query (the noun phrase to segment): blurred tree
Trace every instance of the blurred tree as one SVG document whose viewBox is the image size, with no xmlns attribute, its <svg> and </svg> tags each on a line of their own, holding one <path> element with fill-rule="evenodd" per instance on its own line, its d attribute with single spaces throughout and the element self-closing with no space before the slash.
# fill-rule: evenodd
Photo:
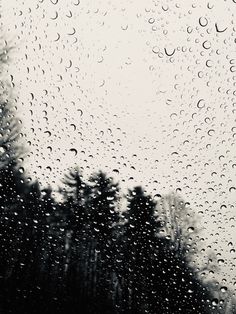
<svg viewBox="0 0 236 314">
<path fill-rule="evenodd" d="M 89 207 L 90 229 L 92 234 L 102 243 L 103 240 L 111 239 L 113 232 L 113 228 L 114 224 L 118 222 L 119 218 L 118 212 L 116 208 L 117 202 L 119 198 L 119 188 L 118 184 L 114 182 L 112 178 L 106 176 L 106 174 L 101 171 L 90 177 L 91 187 L 91 191 L 89 201 Z"/>
<path fill-rule="evenodd" d="M 16 163 L 18 158 L 22 157 L 24 151 L 21 139 L 22 135 L 20 132 L 21 121 L 16 117 L 16 108 L 14 105 L 13 89 L 12 88 L 14 84 L 12 83 L 13 79 L 11 75 L 11 85 L 5 74 L 5 67 L 8 63 L 10 56 L 10 52 L 12 48 L 8 46 L 7 42 L 1 37 L 0 40 L 0 79 L 0 169 L 6 165 Z"/>
<path fill-rule="evenodd" d="M 127 210 L 124 214 L 125 220 L 121 237 L 123 245 L 116 269 L 119 281 L 118 297 L 119 301 L 119 313 L 203 313 L 211 313 L 211 308 L 209 302 L 211 295 L 209 287 L 198 278 L 196 273 L 189 263 L 186 255 L 180 254 L 176 254 L 176 243 L 169 236 L 165 237 L 161 236 L 160 231 L 163 227 L 163 223 L 160 221 L 156 211 L 156 204 L 150 196 L 145 195 L 144 190 L 140 187 L 136 187 L 128 193 L 128 205 Z"/>
<path fill-rule="evenodd" d="M 22 175 L 16 167 L 16 166 L 11 163 L 0 169 L 0 238 L 0 278 L 8 278 L 11 274 L 13 267 L 17 260 L 18 252 L 19 247 L 18 247 L 22 232 L 22 213 L 23 207 L 22 200 L 23 192 L 24 194 L 25 184 Z"/>
<path fill-rule="evenodd" d="M 90 177 L 91 189 L 86 205 L 89 213 L 89 218 L 88 231 L 89 237 L 87 241 L 88 245 L 87 268 L 86 272 L 87 276 L 86 281 L 86 287 L 89 297 L 95 299 L 93 313 L 110 313 L 112 310 L 112 299 L 113 275 L 115 239 L 114 228 L 119 219 L 119 215 L 117 207 L 117 203 L 119 199 L 119 185 L 111 178 L 101 171 Z"/>
<path fill-rule="evenodd" d="M 73 233 L 73 237 L 75 240 L 75 242 L 85 223 L 85 219 L 87 219 L 86 214 L 85 202 L 86 196 L 86 192 L 89 186 L 84 183 L 82 176 L 78 167 L 67 173 L 62 181 L 66 188 L 61 190 L 62 195 L 63 193 L 65 206 L 68 207 L 68 222 Z"/>
<path fill-rule="evenodd" d="M 138 186 L 128 192 L 128 203 L 127 210 L 124 214 L 125 219 L 120 243 L 122 248 L 120 252 L 120 256 L 116 260 L 118 263 L 116 268 L 118 275 L 120 287 L 121 303 L 120 308 L 122 313 L 151 313 L 151 302 L 153 287 L 153 273 L 156 260 L 156 249 L 159 244 L 159 240 L 157 234 L 161 225 L 156 216 L 155 210 L 156 204 L 149 195 L 148 197 L 142 188 Z"/>
<path fill-rule="evenodd" d="M 77 166 L 67 174 L 65 176 L 62 182 L 65 186 L 65 188 L 61 190 L 64 200 L 62 207 L 65 209 L 63 211 L 66 216 L 65 252 L 66 256 L 65 265 L 65 273 L 67 285 L 67 294 L 68 302 L 75 308 L 82 307 L 83 300 L 85 297 L 83 288 L 85 279 L 84 271 L 86 260 L 86 249 L 87 245 L 84 234 L 88 223 L 88 212 L 85 204 L 87 198 L 89 187 L 83 180 L 82 174 Z"/>
<path fill-rule="evenodd" d="M 197 220 L 195 214 L 191 208 L 189 203 L 184 201 L 182 197 L 176 193 L 170 193 L 163 196 L 157 205 L 158 210 L 163 217 L 164 224 L 163 229 L 165 229 L 166 236 L 170 238 L 175 248 L 176 253 L 185 255 L 187 252 L 189 257 L 193 254 L 195 249 L 197 249 L 195 244 L 196 237 L 199 231 L 197 227 Z"/>
<path fill-rule="evenodd" d="M 0 37 L 0 66 L 1 70 L 0 81 L 0 284 L 2 288 L 1 296 L 5 305 L 12 303 L 11 295 L 15 290 L 10 288 L 14 286 L 14 272 L 19 264 L 19 257 L 21 253 L 22 247 L 23 221 L 23 197 L 27 185 L 25 182 L 23 173 L 24 169 L 21 165 L 23 153 L 23 147 L 21 142 L 20 123 L 16 116 L 16 107 L 13 106 L 14 100 L 12 93 L 13 84 L 9 84 L 8 79 L 5 74 L 5 67 L 8 61 L 10 48 L 4 40 Z"/>
</svg>

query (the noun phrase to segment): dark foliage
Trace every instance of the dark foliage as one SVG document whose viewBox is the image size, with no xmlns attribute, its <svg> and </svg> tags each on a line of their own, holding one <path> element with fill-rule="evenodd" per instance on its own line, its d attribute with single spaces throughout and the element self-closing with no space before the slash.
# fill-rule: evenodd
<svg viewBox="0 0 236 314">
<path fill-rule="evenodd" d="M 1 282 L 0 305 L 3 313 L 147 313 L 214 313 L 221 313 L 219 307 L 212 307 L 213 292 L 211 287 L 200 280 L 194 268 L 190 266 L 187 253 L 183 254 L 183 249 L 178 253 L 173 240 L 160 235 L 160 230 L 163 225 L 159 218 L 155 201 L 140 187 L 136 187 L 127 194 L 127 210 L 119 211 L 119 186 L 101 171 L 91 177 L 87 184 L 77 169 L 70 172 L 63 181 L 66 187 L 63 191 L 64 202 L 60 203 L 56 201 L 52 195 L 52 191 L 49 187 L 41 191 L 37 182 L 27 184 L 16 166 L 11 165 L 1 170 L 2 177 L 1 224 L 0 244 L 1 248 Z"/>
</svg>

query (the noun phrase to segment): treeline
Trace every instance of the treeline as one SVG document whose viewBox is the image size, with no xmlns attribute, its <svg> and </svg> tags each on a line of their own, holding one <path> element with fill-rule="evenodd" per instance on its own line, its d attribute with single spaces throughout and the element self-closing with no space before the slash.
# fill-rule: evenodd
<svg viewBox="0 0 236 314">
<path fill-rule="evenodd" d="M 101 171 L 94 174 L 86 181 L 77 167 L 66 174 L 63 180 L 63 187 L 60 191 L 62 202 L 56 200 L 50 187 L 42 189 L 38 182 L 27 178 L 22 164 L 24 147 L 21 143 L 22 137 L 12 104 L 9 91 L 1 81 L 1 87 L 4 92 L 0 104 L 0 313 L 48 314 L 81 313 L 101 314 L 122 313 L 132 314 L 145 313 L 200 313 L 225 313 L 226 306 L 225 299 L 216 298 L 213 283 L 206 283 L 198 276 L 199 270 L 191 264 L 191 254 L 196 248 L 193 240 L 180 223 L 187 214 L 186 204 L 178 196 L 159 199 L 166 211 L 164 216 L 158 209 L 157 202 L 140 187 L 135 187 L 122 196 L 118 183 Z M 5 58 L 5 51 L 0 57 Z M 195 230 L 191 224 L 190 231 Z"/>
<path fill-rule="evenodd" d="M 37 182 L 27 182 L 20 168 L 11 163 L 0 170 L 1 189 L 0 244 L 0 283 L 1 287 L 0 298 L 1 313 L 200 313 L 221 313 L 220 308 L 224 308 L 224 300 L 215 299 L 212 285 L 204 283 L 198 276 L 197 270 L 191 266 L 189 256 L 191 249 L 187 241 L 182 241 L 182 247 L 169 235 L 161 235 L 167 222 L 159 219 L 156 203 L 140 186 L 128 191 L 125 208 L 120 209 L 122 203 L 118 184 L 102 172 L 95 173 L 87 183 L 76 169 L 64 177 L 63 202 L 56 201 L 50 188 L 41 190 Z M 173 198 L 172 207 L 177 199 Z"/>
</svg>

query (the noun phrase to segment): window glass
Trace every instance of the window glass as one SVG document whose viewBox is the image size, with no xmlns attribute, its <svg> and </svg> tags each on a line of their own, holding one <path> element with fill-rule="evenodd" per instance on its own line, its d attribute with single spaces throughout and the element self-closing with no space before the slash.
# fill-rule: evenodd
<svg viewBox="0 0 236 314">
<path fill-rule="evenodd" d="M 0 309 L 0 313 L 51 313 L 126 313 L 170 313 L 236 313 L 235 229 L 236 167 L 235 147 L 236 141 L 236 48 L 235 0 L 203 1 L 109 0 L 17 0 L 13 1 L 1 0 L 0 70 Z"/>
</svg>

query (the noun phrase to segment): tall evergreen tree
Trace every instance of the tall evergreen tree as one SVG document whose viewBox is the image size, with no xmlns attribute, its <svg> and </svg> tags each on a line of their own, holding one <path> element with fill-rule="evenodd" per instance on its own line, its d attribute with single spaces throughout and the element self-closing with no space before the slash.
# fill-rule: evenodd
<svg viewBox="0 0 236 314">
<path fill-rule="evenodd" d="M 62 206 L 67 214 L 66 220 L 67 222 L 65 240 L 66 260 L 65 269 L 65 273 L 67 285 L 67 294 L 68 302 L 75 308 L 83 308 L 84 298 L 86 297 L 84 293 L 84 287 L 85 277 L 84 272 L 87 254 L 87 238 L 85 237 L 88 220 L 88 212 L 85 204 L 87 198 L 89 187 L 84 181 L 81 173 L 78 167 L 77 167 L 64 176 L 63 182 L 66 188 L 61 192 L 64 196 L 64 202 Z"/>
<path fill-rule="evenodd" d="M 155 215 L 155 208 L 156 204 L 150 196 L 145 195 L 144 190 L 140 187 L 135 187 L 134 189 L 129 191 L 127 198 L 128 198 L 128 205 L 127 210 L 124 214 L 125 220 L 123 228 L 125 229 L 122 235 L 121 234 L 123 244 L 120 257 L 118 261 L 120 265 L 120 272 L 119 269 L 119 264 L 117 268 L 119 276 L 121 295 L 121 305 L 122 313 L 151 313 L 150 303 L 150 298 L 152 297 L 153 285 L 153 281 L 152 277 L 156 260 L 156 251 L 159 241 L 157 234 L 160 227 L 160 223 Z"/>
<path fill-rule="evenodd" d="M 128 206 L 127 210 L 124 214 L 126 220 L 124 224 L 124 231 L 122 235 L 123 243 L 123 247 L 121 251 L 119 263 L 121 264 L 120 271 L 117 266 L 117 272 L 119 276 L 120 292 L 119 313 L 200 313 L 210 313 L 209 301 L 211 294 L 204 284 L 199 279 L 193 269 L 189 264 L 187 256 L 176 252 L 175 243 L 171 238 L 160 236 L 159 230 L 162 224 L 159 220 L 156 211 L 156 204 L 151 197 L 146 195 L 141 187 L 136 187 L 128 193 Z"/>
<path fill-rule="evenodd" d="M 110 313 L 112 310 L 112 300 L 113 274 L 112 270 L 114 263 L 113 254 L 114 252 L 115 244 L 114 225 L 118 222 L 119 218 L 117 203 L 119 199 L 119 185 L 111 178 L 101 171 L 90 177 L 91 188 L 91 192 L 87 202 L 87 206 L 89 213 L 89 227 L 88 232 L 89 236 L 88 243 L 88 256 L 87 258 L 89 262 L 86 272 L 87 274 L 87 278 L 86 282 L 90 297 L 95 300 L 94 305 L 96 305 L 92 311 L 98 313 Z"/>
</svg>

